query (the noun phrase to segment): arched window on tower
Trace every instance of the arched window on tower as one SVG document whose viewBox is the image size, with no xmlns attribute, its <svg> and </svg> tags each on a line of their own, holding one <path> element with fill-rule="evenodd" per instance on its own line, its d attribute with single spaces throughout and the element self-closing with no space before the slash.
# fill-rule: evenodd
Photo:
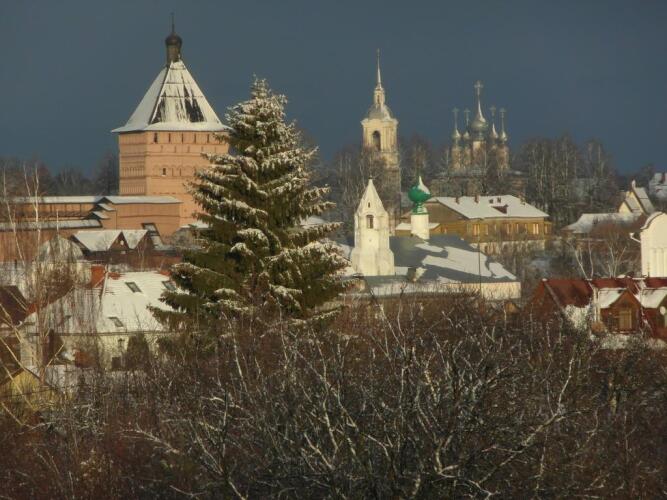
<svg viewBox="0 0 667 500">
<path fill-rule="evenodd" d="M 158 143 L 158 134 L 156 133 L 154 133 L 153 137 L 153 141 L 154 143 Z"/>
<path fill-rule="evenodd" d="M 368 215 L 366 216 L 366 220 L 367 228 L 369 229 L 373 229 L 374 227 L 374 216 L 372 215 Z"/>
<path fill-rule="evenodd" d="M 374 131 L 372 135 L 372 141 L 374 149 L 378 151 L 381 151 L 381 139 L 380 132 L 378 131 Z"/>
</svg>

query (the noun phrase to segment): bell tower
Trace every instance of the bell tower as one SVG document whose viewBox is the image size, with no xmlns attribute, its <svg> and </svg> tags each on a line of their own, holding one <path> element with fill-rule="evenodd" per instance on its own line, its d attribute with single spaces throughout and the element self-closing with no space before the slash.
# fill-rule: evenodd
<svg viewBox="0 0 667 500">
<path fill-rule="evenodd" d="M 351 262 L 355 271 L 366 276 L 385 276 L 394 274 L 394 257 L 389 244 L 389 218 L 375 187 L 372 179 L 369 179 L 366 189 L 355 214 L 355 229 L 354 248 L 351 253 Z"/>
<path fill-rule="evenodd" d="M 373 93 L 373 102 L 365 118 L 361 121 L 362 129 L 362 147 L 381 163 L 382 167 L 377 180 L 382 199 L 389 213 L 391 228 L 395 226 L 400 206 L 400 198 L 401 184 L 397 134 L 398 122 L 387 105 L 385 90 L 382 84 L 380 62 L 380 53 L 378 49 L 377 53 L 376 84 Z"/>
</svg>

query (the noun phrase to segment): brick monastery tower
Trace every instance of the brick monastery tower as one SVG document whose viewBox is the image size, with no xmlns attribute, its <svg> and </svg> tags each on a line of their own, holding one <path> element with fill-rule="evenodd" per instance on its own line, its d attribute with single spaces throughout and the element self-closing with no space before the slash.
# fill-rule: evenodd
<svg viewBox="0 0 667 500">
<path fill-rule="evenodd" d="M 223 154 L 229 150 L 224 135 L 228 129 L 219 119 L 185 65 L 181 56 L 182 38 L 176 34 L 172 18 L 172 32 L 166 39 L 166 63 L 125 125 L 112 131 L 118 134 L 120 195 L 172 196 L 182 201 L 180 209 L 181 225 L 195 221 L 193 214 L 197 208 L 192 196 L 187 192 L 187 183 L 194 180 L 195 172 L 210 165 L 208 159 L 204 157 L 204 153 Z"/>
</svg>

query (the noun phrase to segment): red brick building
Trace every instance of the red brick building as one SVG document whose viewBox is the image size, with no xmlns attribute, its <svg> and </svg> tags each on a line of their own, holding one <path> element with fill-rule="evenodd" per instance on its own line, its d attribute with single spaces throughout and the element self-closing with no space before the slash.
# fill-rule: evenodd
<svg viewBox="0 0 667 500">
<path fill-rule="evenodd" d="M 585 279 L 544 279 L 537 288 L 528 307 L 534 316 L 544 319 L 557 315 L 563 315 L 571 319 L 575 316 L 586 317 L 594 330 L 628 334 L 645 331 L 651 337 L 667 340 L 667 278 L 637 278 L 626 277 L 620 278 Z"/>
</svg>

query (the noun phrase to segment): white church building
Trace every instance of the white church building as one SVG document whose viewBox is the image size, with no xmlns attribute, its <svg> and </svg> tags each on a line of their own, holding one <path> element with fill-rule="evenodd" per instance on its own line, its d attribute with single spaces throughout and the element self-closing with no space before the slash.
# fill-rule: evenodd
<svg viewBox="0 0 667 500">
<path fill-rule="evenodd" d="M 641 255 L 642 275 L 646 277 L 663 277 L 667 276 L 667 214 L 663 212 L 654 212 L 645 222 L 640 232 Z"/>
<path fill-rule="evenodd" d="M 414 205 L 411 215 L 410 236 L 390 236 L 389 217 L 371 178 L 368 183 L 355 214 L 355 228 L 353 245 L 341 245 L 352 263 L 350 273 L 364 279 L 365 287 L 363 293 L 369 293 L 377 297 L 389 297 L 408 294 L 477 293 L 489 300 L 519 299 L 521 293 L 521 282 L 500 264 L 455 235 L 431 235 L 428 213 L 423 204 L 430 196 L 428 189 L 421 181 L 409 191 L 409 196 Z"/>
</svg>

